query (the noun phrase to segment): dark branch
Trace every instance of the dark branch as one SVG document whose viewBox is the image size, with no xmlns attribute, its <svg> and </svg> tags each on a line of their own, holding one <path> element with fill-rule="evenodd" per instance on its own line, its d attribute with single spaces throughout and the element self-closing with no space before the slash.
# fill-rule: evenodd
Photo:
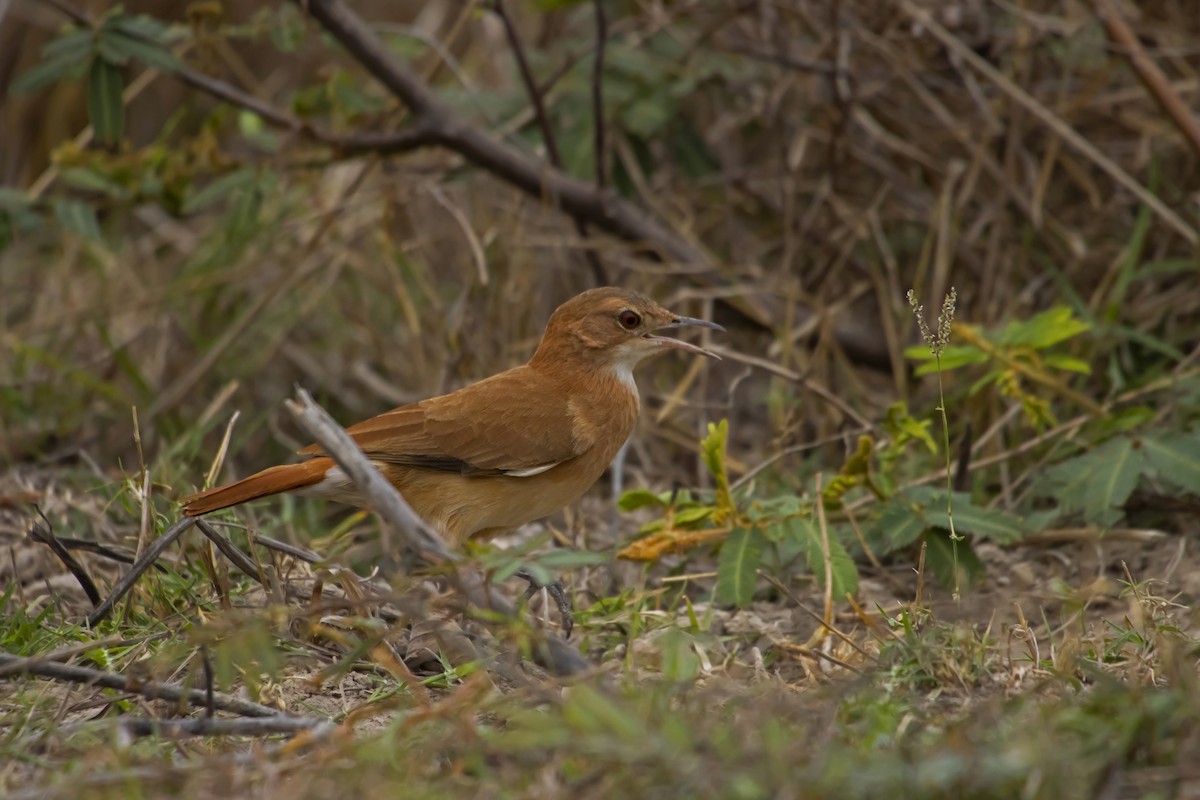
<svg viewBox="0 0 1200 800">
<path fill-rule="evenodd" d="M 531 71 L 519 33 L 503 0 L 495 0 L 494 9 L 501 19 L 520 74 L 533 108 L 535 117 L 545 144 L 548 158 L 553 167 L 565 173 L 560 151 L 545 108 L 544 93 L 539 87 Z M 608 283 L 606 272 L 595 250 L 590 248 L 584 252 L 597 283 L 603 285 Z M 588 238 L 587 224 L 580 217 L 573 217 L 574 225 L 578 234 L 584 239 Z"/>
<path fill-rule="evenodd" d="M 557 207 L 579 221 L 657 254 L 664 261 L 701 267 L 701 271 L 691 273 L 692 279 L 709 286 L 724 283 L 711 256 L 700 246 L 666 226 L 647 211 L 604 188 L 585 183 L 495 138 L 452 109 L 404 63 L 394 57 L 373 30 L 342 0 L 292 0 L 304 11 L 312 15 L 359 63 L 406 105 L 414 118 L 411 124 L 399 133 L 350 136 L 339 136 L 319 129 L 231 85 L 186 67 L 175 73 L 184 82 L 236 106 L 251 110 L 269 123 L 331 146 L 341 155 L 396 154 L 430 146 L 442 146 L 523 191 Z M 747 294 L 727 301 L 760 325 L 768 325 L 774 315 L 762 297 Z M 80 24 L 91 24 L 91 18 L 57 0 L 46 0 Z M 598 8 L 598 24 L 604 12 Z"/>
<path fill-rule="evenodd" d="M 480 575 L 461 566 L 462 557 L 450 548 L 436 531 L 416 514 L 400 494 L 370 462 L 346 432 L 301 389 L 297 389 L 297 400 L 288 402 L 287 407 L 298 423 L 347 474 L 400 539 L 400 545 L 429 565 L 451 567 L 450 578 L 457 586 L 470 607 L 489 610 L 511 619 L 517 612 L 506 598 L 492 587 L 487 586 Z M 533 641 L 533 654 L 536 661 L 556 675 L 578 674 L 590 668 L 588 661 L 574 648 L 556 636 L 542 636 Z"/>
<path fill-rule="evenodd" d="M 122 718 L 117 725 L 133 736 L 152 736 L 174 738 L 193 736 L 259 736 L 277 734 L 293 734 L 305 731 L 316 731 L 320 736 L 327 727 L 331 731 L 338 726 L 328 720 L 311 717 L 296 717 L 280 715 L 273 717 L 245 718 L 215 718 L 207 717 L 167 720 L 139 718 Z"/>
<path fill-rule="evenodd" d="M 197 526 L 202 534 L 208 538 L 217 548 L 227 558 L 241 571 L 249 577 L 266 587 L 267 582 L 255 562 L 239 549 L 227 538 L 213 528 L 206 520 L 197 518 Z"/>
<path fill-rule="evenodd" d="M 100 594 L 95 584 L 84 567 L 69 551 L 54 533 L 53 527 L 39 507 L 34 505 L 44 525 L 34 522 L 28 534 L 29 538 L 40 543 L 47 545 L 50 549 L 63 563 L 76 579 L 94 607 L 101 602 Z"/>
<path fill-rule="evenodd" d="M 606 43 L 608 34 L 607 20 L 603 6 L 603 0 L 594 0 L 595 32 L 595 49 L 592 80 L 593 115 L 594 131 L 594 161 L 595 179 L 597 187 L 603 190 L 607 184 L 606 163 L 605 120 L 603 100 L 603 75 Z"/>
<path fill-rule="evenodd" d="M 402 63 L 390 55 L 377 35 L 341 0 L 293 0 L 320 22 L 352 55 L 399 98 L 429 128 L 436 143 L 458 153 L 472 163 L 521 189 L 608 233 L 654 251 L 667 261 L 713 268 L 713 260 L 700 247 L 661 224 L 646 211 L 609 192 L 576 179 L 496 139 L 447 106 Z M 771 316 L 757 301 L 745 300 L 745 312 L 764 324 Z"/>
<path fill-rule="evenodd" d="M 157 559 L 168 547 L 196 522 L 195 517 L 184 517 L 175 523 L 146 549 L 141 557 L 119 581 L 110 594 L 87 618 L 88 625 L 93 627 L 109 615 L 114 605 L 129 591 L 139 578 Z"/>
<path fill-rule="evenodd" d="M 541 133 L 549 160 L 554 167 L 560 170 L 564 168 L 557 142 L 546 112 L 543 93 L 540 89 L 531 71 L 519 33 L 504 0 L 494 0 L 494 12 L 500 17 L 520 74 L 533 108 L 535 118 Z"/>
<path fill-rule="evenodd" d="M 203 708 L 210 702 L 206 691 L 199 689 L 186 689 L 174 685 L 128 677 L 124 675 L 77 666 L 42 661 L 35 657 L 31 658 L 0 652 L 0 667 L 5 675 L 12 674 L 32 675 L 51 679 L 101 687 L 135 694 L 151 699 L 157 699 L 175 703 L 183 700 L 193 706 Z M 216 709 L 250 717 L 275 717 L 281 713 L 276 709 L 219 693 L 213 693 L 212 704 Z"/>
</svg>

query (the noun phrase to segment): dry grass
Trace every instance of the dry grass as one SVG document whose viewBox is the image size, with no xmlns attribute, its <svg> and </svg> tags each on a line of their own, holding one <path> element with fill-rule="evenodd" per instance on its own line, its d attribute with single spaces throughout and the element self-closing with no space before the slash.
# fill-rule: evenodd
<svg viewBox="0 0 1200 800">
<path fill-rule="evenodd" d="M 608 166 L 620 192 L 714 256 L 723 282 L 702 282 L 698 265 L 653 261 L 630 244 L 594 234 L 583 240 L 565 216 L 443 151 L 348 161 L 284 134 L 279 152 L 263 152 L 239 129 L 237 115 L 159 75 L 128 99 L 132 148 L 118 157 L 65 144 L 87 124 L 80 94 L 69 86 L 3 106 L 0 165 L 11 186 L 97 202 L 106 234 L 100 241 L 47 227 L 20 234 L 0 252 L 0 579 L 9 590 L 0 618 L 2 649 L 39 656 L 97 637 L 120 641 L 70 658 L 98 669 L 201 684 L 206 649 L 226 686 L 344 726 L 307 746 L 226 736 L 173 742 L 118 733 L 110 716 L 173 716 L 168 703 L 40 679 L 0 682 L 0 787 L 18 796 L 73 795 L 301 796 L 405 791 L 440 796 L 997 796 L 1188 796 L 1195 791 L 1195 559 L 1183 535 L 1195 526 L 1194 498 L 1144 509 L 1138 525 L 1173 534 L 980 548 L 989 578 L 955 605 L 931 580 L 918 589 L 915 552 L 863 570 L 857 608 L 839 602 L 832 634 L 799 609 L 823 604 L 810 575 L 785 575 L 788 595 L 763 585 L 753 608 L 736 613 L 711 605 L 713 559 L 702 551 L 645 569 L 620 563 L 575 571 L 582 648 L 600 672 L 563 691 L 519 658 L 527 628 L 474 619 L 441 631 L 441 655 L 411 644 L 406 590 L 433 607 L 447 600 L 420 583 L 379 599 L 358 578 L 257 547 L 273 578 L 250 582 L 197 537 L 175 552 L 100 632 L 76 626 L 88 603 L 60 563 L 26 537 L 34 498 L 59 534 L 136 551 L 173 516 L 170 500 L 200 485 L 236 411 L 223 478 L 275 463 L 303 443 L 280 405 L 299 382 L 346 422 L 477 379 L 527 358 L 551 309 L 594 279 L 584 251 L 596 252 L 609 275 L 688 313 L 725 322 L 735 357 L 701 369 L 676 358 L 657 361 L 640 375 L 644 406 L 623 483 L 661 490 L 705 484 L 696 444 L 707 420 L 730 417 L 730 471 L 735 479 L 783 452 L 755 481 L 762 492 L 806 492 L 815 469 L 838 470 L 859 417 L 876 422 L 894 400 L 931 409 L 932 381 L 915 382 L 900 352 L 915 339 L 903 294 L 910 285 L 928 306 L 957 286 L 958 319 L 990 328 L 1063 302 L 1094 326 L 1080 355 L 1094 360 L 1092 377 L 1071 384 L 1097 402 L 1189 365 L 1198 341 L 1196 152 L 1111 44 L 1089 3 L 940 3 L 931 22 L 917 3 L 784 2 L 610 7 Z M 496 19 L 443 2 L 397 22 L 443 43 L 453 65 L 424 49 L 412 58 L 419 72 L 496 134 L 538 153 L 543 147 Z M 396 130 L 404 112 L 311 31 L 295 54 L 269 51 L 264 31 L 298 20 L 290 7 L 256 12 L 247 33 L 191 41 L 188 61 L 286 109 L 296 89 L 332 78 L 339 62 L 382 110 L 330 119 L 351 129 Z M 541 78 L 578 59 L 545 96 L 568 170 L 590 179 L 592 9 L 586 4 L 549 13 L 513 8 Z M 983 433 L 975 490 L 1003 508 L 1035 465 L 1065 451 L 1021 449 L 1034 435 L 998 391 L 967 396 L 957 374 L 946 375 L 952 427 Z M 310 547 L 366 572 L 379 523 L 304 501 L 248 508 L 224 531 L 244 545 L 238 526 Z M 1184 106 L 1200 93 L 1200 18 L 1182 3 L 1148 2 L 1118 8 Z M 258 170 L 257 194 L 234 194 L 197 213 L 174 214 L 160 195 L 125 203 L 71 186 L 71 167 L 169 176 L 184 193 L 237 166 Z M 636 515 L 614 519 L 608 487 L 510 545 L 547 530 L 562 543 L 608 551 L 632 537 Z M 0 87 L 29 65 L 61 19 L 38 2 L 16 0 L 0 33 Z M 1188 424 L 1187 396 L 1144 397 L 1157 424 Z M 88 552 L 79 557 L 103 589 L 125 568 Z M 371 20 L 401 13 L 367 3 L 355 6 Z M 938 466 L 914 459 L 901 478 Z M 1083 410 L 1053 396 L 1064 419 Z M 175 5 L 144 5 L 168 19 Z"/>
</svg>

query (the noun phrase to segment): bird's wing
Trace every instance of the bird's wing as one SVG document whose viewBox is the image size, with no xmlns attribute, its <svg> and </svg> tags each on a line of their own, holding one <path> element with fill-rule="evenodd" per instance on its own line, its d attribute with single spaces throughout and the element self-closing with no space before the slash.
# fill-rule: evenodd
<svg viewBox="0 0 1200 800">
<path fill-rule="evenodd" d="M 394 409 L 347 428 L 347 432 L 373 461 L 458 472 L 470 475 L 508 475 L 519 477 L 534 476 L 584 452 L 592 444 L 578 435 L 565 395 L 552 387 L 543 375 L 527 367 L 518 367 L 452 393 Z M 321 455 L 324 451 L 315 444 L 300 450 L 301 455 Z"/>
</svg>

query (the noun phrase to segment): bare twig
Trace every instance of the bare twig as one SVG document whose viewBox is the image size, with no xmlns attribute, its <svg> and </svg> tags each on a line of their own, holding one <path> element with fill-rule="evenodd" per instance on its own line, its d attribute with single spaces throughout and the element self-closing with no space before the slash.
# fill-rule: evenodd
<svg viewBox="0 0 1200 800">
<path fill-rule="evenodd" d="M 208 704 L 208 694 L 202 689 L 186 689 L 182 687 L 79 666 L 44 662 L 37 659 L 0 652 L 0 666 L 6 674 L 16 673 L 106 688 L 136 694 L 147 698 L 174 702 L 185 701 L 191 705 L 202 708 Z M 220 693 L 213 693 L 212 704 L 216 709 L 249 717 L 275 717 L 281 713 L 276 709 Z"/>
<path fill-rule="evenodd" d="M 1044 124 L 1070 146 L 1087 158 L 1119 184 L 1129 191 L 1193 246 L 1200 244 L 1200 233 L 1170 208 L 1163 201 L 1056 114 L 986 60 L 973 49 L 939 23 L 929 11 L 911 0 L 893 0 L 907 15 L 918 23 L 945 47 L 993 83 L 1002 91 Z"/>
<path fill-rule="evenodd" d="M 254 580 L 265 586 L 267 582 L 255 562 L 239 549 L 226 537 L 213 528 L 211 524 L 202 518 L 197 518 L 197 527 L 238 569 Z"/>
<path fill-rule="evenodd" d="M 109 595 L 87 618 L 87 625 L 94 626 L 107 617 L 111 612 L 114 605 L 129 591 L 139 578 L 167 548 L 196 522 L 195 517 L 182 517 L 150 545 L 130 569 L 118 582 Z"/>
<path fill-rule="evenodd" d="M 533 109 L 535 120 L 540 130 L 549 161 L 558 169 L 563 169 L 563 164 L 557 142 L 546 111 L 543 93 L 540 89 L 532 73 L 519 32 L 504 0 L 493 0 L 493 9 L 500 18 Z"/>
<path fill-rule="evenodd" d="M 256 533 L 253 538 L 254 542 L 270 549 L 278 551 L 310 564 L 316 564 L 325 560 L 324 556 L 312 551 Z"/>
<path fill-rule="evenodd" d="M 549 161 L 554 168 L 565 172 L 564 166 L 554 133 L 545 108 L 544 93 L 540 88 L 532 73 L 519 32 L 503 0 L 494 0 L 493 6 L 502 23 L 534 112 L 534 116 L 540 130 Z M 608 283 L 605 271 L 594 248 L 585 248 L 584 253 L 593 273 L 594 279 L 601 285 Z M 577 232 L 585 240 L 588 236 L 587 225 L 581 218 L 574 217 L 573 222 Z"/>
<path fill-rule="evenodd" d="M 350 437 L 303 389 L 297 389 L 297 400 L 287 402 L 287 407 L 300 425 L 346 473 L 369 500 L 372 506 L 389 524 L 392 532 L 400 539 L 398 543 L 429 565 L 449 568 L 450 578 L 457 585 L 469 606 L 490 610 L 506 617 L 513 617 L 516 612 L 510 602 L 495 589 L 486 585 L 481 576 L 469 569 L 457 568 L 463 558 L 451 549 L 434 529 L 418 516 L 394 487 L 375 469 Z M 538 663 L 556 675 L 570 675 L 586 671 L 590 666 L 580 653 L 558 637 L 544 636 L 534 640 L 533 654 Z M 395 548 L 384 546 L 389 553 Z"/>
<path fill-rule="evenodd" d="M 128 639 L 117 636 L 81 642 L 57 649 L 53 651 L 32 656 L 25 662 L 0 666 L 0 678 L 11 674 L 25 672 L 31 663 L 45 663 L 66 661 L 91 650 L 102 650 L 108 648 L 119 648 L 167 638 L 171 635 L 165 631 L 154 634 Z"/>
<path fill-rule="evenodd" d="M 1192 112 L 1172 87 L 1168 79 L 1144 50 L 1122 16 L 1109 0 L 1095 0 L 1095 12 L 1103 24 L 1110 38 L 1123 52 L 1137 76 L 1163 111 L 1178 128 L 1196 155 L 1200 156 L 1200 125 Z"/>
<path fill-rule="evenodd" d="M 608 26 L 603 4 L 604 0 L 593 0 L 595 25 L 595 50 L 592 77 L 592 90 L 594 137 L 594 165 L 596 186 L 602 190 L 607 186 L 606 161 L 605 123 L 603 90 L 603 76 L 606 44 L 608 35 Z"/>
<path fill-rule="evenodd" d="M 710 345 L 709 349 L 721 357 L 763 370 L 777 376 L 800 384 L 837 409 L 843 414 L 867 430 L 874 430 L 878 427 L 826 388 L 801 374 L 766 359 L 742 353 L 716 345 Z"/>
<path fill-rule="evenodd" d="M 98 542 L 68 537 L 57 537 L 59 542 L 69 550 L 79 550 L 92 553 L 117 562 L 127 564 L 133 564 L 136 560 L 135 556 L 129 551 L 108 546 Z M 159 569 L 163 569 L 160 564 L 155 566 Z"/>
<path fill-rule="evenodd" d="M 468 121 L 446 103 L 405 64 L 394 57 L 367 23 L 342 0 L 294 0 L 302 9 L 313 16 L 350 54 L 407 106 L 415 119 L 412 124 L 430 132 L 431 143 L 445 147 L 523 191 L 559 208 L 581 221 L 654 252 L 666 261 L 700 266 L 705 272 L 690 273 L 694 279 L 709 283 L 723 282 L 715 271 L 714 261 L 698 244 L 670 229 L 645 209 L 631 203 L 611 192 L 574 178 L 505 143 Z M 761 297 L 746 295 L 729 301 L 757 323 L 764 324 L 773 316 Z"/>
<path fill-rule="evenodd" d="M 34 522 L 28 534 L 29 538 L 40 543 L 47 545 L 50 549 L 76 578 L 90 602 L 95 606 L 101 602 L 100 594 L 95 584 L 81 563 L 76 559 L 56 536 L 53 531 L 53 527 L 39 507 L 34 505 L 44 525 Z"/>
<path fill-rule="evenodd" d="M 769 582 L 802 611 L 811 618 L 820 626 L 837 637 L 870 661 L 877 660 L 847 635 L 832 625 L 831 621 L 827 620 L 809 608 L 780 580 L 765 570 L 759 569 L 757 574 Z"/>
<path fill-rule="evenodd" d="M 783 52 L 768 52 L 749 44 L 733 43 L 723 46 L 728 51 L 760 61 L 775 64 L 799 71 L 832 76 L 838 75 L 840 71 L 838 65 L 832 62 L 814 61 L 799 58 Z"/>
<path fill-rule="evenodd" d="M 324 728 L 335 729 L 337 724 L 325 719 L 310 717 L 295 717 L 284 715 L 270 717 L 244 718 L 218 718 L 204 717 L 184 719 L 121 718 L 118 723 L 120 728 L 133 736 L 153 736 L 171 738 L 179 738 L 193 736 L 260 736 L 278 734 L 293 734 L 305 731 L 322 733 Z"/>
</svg>

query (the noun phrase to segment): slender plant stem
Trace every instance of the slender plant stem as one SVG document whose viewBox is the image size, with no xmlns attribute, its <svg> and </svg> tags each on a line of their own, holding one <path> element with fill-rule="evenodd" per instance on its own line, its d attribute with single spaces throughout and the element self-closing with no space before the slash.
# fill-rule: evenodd
<svg viewBox="0 0 1200 800">
<path fill-rule="evenodd" d="M 957 545 L 961 538 L 955 531 L 952 513 L 952 487 L 949 426 L 945 406 L 942 372 L 940 362 L 940 353 L 934 352 L 937 367 L 939 398 L 938 410 L 942 419 L 944 447 L 946 463 L 946 510 L 949 527 L 949 536 L 952 546 L 952 553 L 955 585 L 953 598 L 956 603 L 961 600 L 960 585 L 960 575 Z"/>
</svg>

